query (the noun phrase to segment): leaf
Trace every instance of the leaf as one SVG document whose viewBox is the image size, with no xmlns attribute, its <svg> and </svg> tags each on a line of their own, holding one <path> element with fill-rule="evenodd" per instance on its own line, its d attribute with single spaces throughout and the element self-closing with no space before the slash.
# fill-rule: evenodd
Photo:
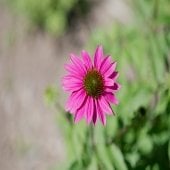
<svg viewBox="0 0 170 170">
<path fill-rule="evenodd" d="M 46 104 L 50 105 L 54 105 L 57 100 L 58 92 L 57 93 L 57 88 L 54 86 L 50 86 L 46 88 L 44 95 L 44 99 Z"/>
<path fill-rule="evenodd" d="M 65 16 L 66 14 L 62 11 L 59 10 L 55 12 L 53 11 L 49 11 L 48 16 L 45 21 L 45 27 L 47 31 L 48 32 L 52 34 L 52 35 L 56 35 L 56 36 L 60 35 L 65 31 L 66 27 L 66 16 Z"/>
<path fill-rule="evenodd" d="M 137 143 L 139 151 L 143 154 L 147 155 L 151 152 L 153 148 L 153 144 L 152 140 L 150 136 L 145 134 L 143 134 L 139 136 L 138 141 L 138 145 Z"/>
<path fill-rule="evenodd" d="M 98 160 L 98 163 L 102 165 L 104 169 L 109 169 L 107 170 L 114 169 L 113 164 L 112 166 L 111 158 L 110 158 L 108 153 L 108 149 L 105 142 L 104 130 L 105 130 L 103 126 L 101 125 L 97 125 L 95 128 L 95 133 L 94 131 L 95 137 L 95 145 L 96 151 L 94 151 L 96 155 L 96 159 Z"/>
<path fill-rule="evenodd" d="M 112 156 L 112 160 L 116 169 L 119 170 L 127 170 L 128 169 L 124 159 L 124 157 L 120 149 L 114 144 L 110 146 Z"/>
<path fill-rule="evenodd" d="M 109 147 L 108 149 L 105 144 L 98 144 L 97 146 L 96 144 L 97 152 L 98 156 L 100 160 L 104 166 L 106 170 L 108 170 L 112 169 L 113 170 L 114 168 L 114 166 L 113 166 L 111 158 L 109 156 L 108 151 Z"/>
<path fill-rule="evenodd" d="M 106 135 L 107 139 L 106 140 L 110 138 L 113 138 L 115 136 L 118 129 L 118 115 L 117 114 L 114 116 L 110 117 L 109 116 L 107 120 L 106 131 Z"/>
<path fill-rule="evenodd" d="M 170 140 L 169 138 L 168 149 L 168 155 L 170 161 Z"/>
<path fill-rule="evenodd" d="M 163 55 L 159 47 L 158 48 L 157 39 L 155 37 L 151 36 L 150 39 L 150 47 L 151 53 L 150 55 L 151 63 L 155 76 L 155 77 L 158 82 L 162 82 L 162 81 L 164 77 L 164 72 L 165 72 L 164 68 Z"/>
<path fill-rule="evenodd" d="M 96 157 L 93 157 L 91 162 L 87 170 L 98 170 L 98 166 L 97 162 Z"/>
<path fill-rule="evenodd" d="M 136 167 L 136 165 L 138 161 L 140 158 L 139 153 L 135 151 L 134 152 L 126 154 L 126 156 L 125 156 L 127 161 L 129 162 L 132 168 Z"/>
<path fill-rule="evenodd" d="M 68 169 L 69 170 L 78 170 L 82 169 L 82 168 L 79 161 L 76 160 L 73 162 L 72 163 Z"/>
</svg>

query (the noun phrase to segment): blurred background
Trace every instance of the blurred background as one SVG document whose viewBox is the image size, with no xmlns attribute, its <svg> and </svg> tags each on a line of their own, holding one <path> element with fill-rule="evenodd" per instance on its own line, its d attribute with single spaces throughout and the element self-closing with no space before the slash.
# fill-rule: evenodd
<svg viewBox="0 0 170 170">
<path fill-rule="evenodd" d="M 0 170 L 56 170 L 60 169 L 67 170 L 135 170 L 170 170 L 170 0 L 164 0 L 47 0 L 0 0 Z M 86 125 L 84 120 L 77 124 L 73 124 L 73 118 L 63 110 L 67 95 L 62 90 L 60 79 L 65 73 L 63 65 L 68 61 L 70 51 L 79 55 L 82 49 L 87 49 L 92 56 L 97 44 L 103 44 L 105 54 L 110 54 L 117 61 L 120 74 L 119 81 L 123 88 L 117 94 L 120 104 L 112 109 L 116 111 L 116 116 L 107 117 L 107 124 L 105 128 L 99 123 L 93 128 Z"/>
</svg>

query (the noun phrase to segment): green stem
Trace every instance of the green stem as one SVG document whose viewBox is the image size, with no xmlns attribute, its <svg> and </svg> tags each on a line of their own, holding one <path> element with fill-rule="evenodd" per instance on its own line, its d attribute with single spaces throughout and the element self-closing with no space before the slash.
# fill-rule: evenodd
<svg viewBox="0 0 170 170">
<path fill-rule="evenodd" d="M 103 163 L 103 159 L 102 161 L 101 158 L 98 153 L 97 146 L 96 148 L 96 143 L 94 133 L 94 127 L 92 123 L 90 126 L 91 141 L 91 146 L 93 150 L 93 152 L 97 159 L 98 170 L 106 169 L 106 168 Z"/>
</svg>

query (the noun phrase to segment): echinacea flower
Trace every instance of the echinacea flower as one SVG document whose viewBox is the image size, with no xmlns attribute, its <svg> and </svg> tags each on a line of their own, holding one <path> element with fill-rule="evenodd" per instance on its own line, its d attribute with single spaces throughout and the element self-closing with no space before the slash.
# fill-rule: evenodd
<svg viewBox="0 0 170 170">
<path fill-rule="evenodd" d="M 71 93 L 66 104 L 66 110 L 70 112 L 70 113 L 74 115 L 74 121 L 77 122 L 84 118 L 86 119 L 87 123 L 93 122 L 95 125 L 98 117 L 104 126 L 106 123 L 106 114 L 110 115 L 114 113 L 110 104 L 112 103 L 116 105 L 118 101 L 115 96 L 115 91 L 119 90 L 120 86 L 116 81 L 119 72 L 115 71 L 116 66 L 116 62 L 112 62 L 111 56 L 106 56 L 103 54 L 103 50 L 102 46 L 98 46 L 95 52 L 94 57 L 94 63 L 87 52 L 83 50 L 81 54 L 82 55 L 82 59 L 74 54 L 70 54 L 70 63 L 65 65 L 65 69 L 69 72 L 63 79 L 63 89 Z"/>
</svg>

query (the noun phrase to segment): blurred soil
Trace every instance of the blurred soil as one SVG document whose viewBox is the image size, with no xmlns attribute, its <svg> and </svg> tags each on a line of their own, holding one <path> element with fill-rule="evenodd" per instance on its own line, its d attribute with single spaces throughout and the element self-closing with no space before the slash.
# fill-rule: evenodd
<svg viewBox="0 0 170 170">
<path fill-rule="evenodd" d="M 60 80 L 64 73 L 63 66 L 64 62 L 68 59 L 69 52 L 74 52 L 79 53 L 86 43 L 91 32 L 98 26 L 109 26 L 116 18 L 125 23 L 130 20 L 130 14 L 129 10 L 123 2 L 118 0 L 114 1 L 108 0 L 104 2 L 100 1 L 99 5 L 96 5 L 91 13 L 91 19 L 86 23 L 81 23 L 77 24 L 76 30 L 57 39 L 50 37 L 44 33 L 37 31 L 30 31 L 28 24 L 25 19 L 17 16 L 1 3 L 0 8 L 0 170 L 46 170 L 51 168 L 60 163 L 66 159 L 66 151 L 63 138 L 60 129 L 55 122 L 55 113 L 44 105 L 43 96 L 44 91 L 47 86 L 55 83 L 59 90 L 60 102 L 63 105 L 64 98 L 62 94 Z M 96 0 L 93 2 L 97 4 Z"/>
</svg>

